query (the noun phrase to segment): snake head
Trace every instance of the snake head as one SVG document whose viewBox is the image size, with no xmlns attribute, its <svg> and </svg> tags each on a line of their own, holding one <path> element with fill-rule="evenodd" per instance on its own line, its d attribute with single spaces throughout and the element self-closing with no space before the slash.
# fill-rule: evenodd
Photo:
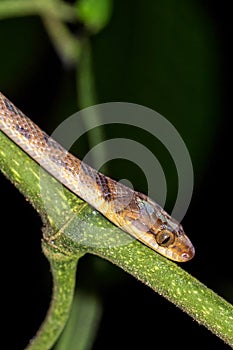
<svg viewBox="0 0 233 350">
<path fill-rule="evenodd" d="M 195 253 L 194 247 L 184 231 L 182 226 L 156 203 L 149 198 L 139 193 L 140 196 L 137 197 L 138 211 L 141 215 L 130 218 L 131 225 L 126 230 L 136 237 L 142 242 L 165 257 L 178 262 L 185 262 L 190 260 L 194 257 Z"/>
<path fill-rule="evenodd" d="M 155 223 L 148 231 L 148 234 L 151 234 L 152 238 L 151 243 L 152 245 L 156 246 L 158 252 L 163 255 L 175 261 L 181 262 L 185 262 L 191 260 L 195 254 L 195 250 L 191 242 L 185 233 L 181 224 L 180 224 L 173 218 L 163 210 L 159 214 Z"/>
<path fill-rule="evenodd" d="M 161 254 L 175 261 L 181 262 L 185 262 L 190 260 L 194 257 L 195 253 L 194 247 L 189 239 L 184 232 L 183 227 L 178 223 L 174 225 L 174 219 L 170 219 L 166 224 L 159 225 L 161 226 L 156 225 L 156 230 L 154 230 L 152 226 L 147 233 L 153 235 L 153 239 L 150 244 L 157 246 L 157 251 Z M 172 226 L 168 222 L 172 220 Z"/>
</svg>

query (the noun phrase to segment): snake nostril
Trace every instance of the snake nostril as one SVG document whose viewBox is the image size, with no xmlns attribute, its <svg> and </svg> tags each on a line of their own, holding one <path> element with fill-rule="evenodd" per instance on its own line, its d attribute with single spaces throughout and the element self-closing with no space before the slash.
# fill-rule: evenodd
<svg viewBox="0 0 233 350">
<path fill-rule="evenodd" d="M 190 259 L 190 254 L 186 252 L 183 252 L 185 253 L 181 253 L 183 254 L 181 255 L 184 260 L 186 260 Z"/>
</svg>

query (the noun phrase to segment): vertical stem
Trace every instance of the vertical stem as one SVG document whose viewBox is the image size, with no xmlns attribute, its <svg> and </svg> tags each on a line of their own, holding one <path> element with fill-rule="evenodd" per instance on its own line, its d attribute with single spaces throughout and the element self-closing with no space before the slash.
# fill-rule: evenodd
<svg viewBox="0 0 233 350">
<path fill-rule="evenodd" d="M 82 50 L 79 59 L 79 64 L 77 74 L 77 86 L 79 106 L 81 109 L 86 107 L 91 106 L 97 103 L 97 100 L 95 88 L 94 76 L 92 64 L 92 57 L 90 44 L 89 39 L 85 38 L 82 43 Z"/>
<path fill-rule="evenodd" d="M 82 51 L 79 58 L 79 64 L 77 72 L 76 84 L 77 84 L 78 99 L 80 110 L 87 107 L 94 106 L 97 102 L 97 96 L 95 86 L 94 75 L 92 63 L 92 59 L 91 48 L 89 40 L 86 38 L 83 42 L 82 47 Z M 83 118 L 83 122 L 85 125 L 87 131 L 92 130 L 92 121 L 93 121 L 101 126 L 97 128 L 88 136 L 89 145 L 91 150 L 95 145 L 98 145 L 98 154 L 93 151 L 92 158 L 92 167 L 98 168 L 97 164 L 95 164 L 95 159 L 98 159 L 98 164 L 104 164 L 106 159 L 106 150 L 103 143 L 101 146 L 101 144 L 104 140 L 104 133 L 103 128 L 101 125 L 101 117 L 96 110 L 92 109 L 90 115 L 85 111 L 85 118 Z"/>
<path fill-rule="evenodd" d="M 26 350 L 49 350 L 58 338 L 63 329 L 68 318 L 73 298 L 76 276 L 76 269 L 78 260 L 83 254 L 81 252 L 79 256 L 73 257 L 66 256 L 59 252 L 56 252 L 43 240 L 42 245 L 44 253 L 49 260 L 53 277 L 53 291 L 52 300 L 46 318 L 35 336 L 26 348 Z"/>
<path fill-rule="evenodd" d="M 60 58 L 65 65 L 72 67 L 77 60 L 79 56 L 80 52 L 80 45 L 79 41 L 75 38 L 64 23 L 54 16 L 48 14 L 44 14 L 41 18 L 43 22 L 49 36 Z"/>
</svg>

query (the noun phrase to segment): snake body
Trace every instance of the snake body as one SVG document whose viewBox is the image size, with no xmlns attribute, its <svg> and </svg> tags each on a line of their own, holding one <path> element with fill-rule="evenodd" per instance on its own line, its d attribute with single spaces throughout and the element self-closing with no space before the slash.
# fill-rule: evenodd
<svg viewBox="0 0 233 350">
<path fill-rule="evenodd" d="M 144 194 L 135 191 L 95 170 L 65 150 L 61 145 L 51 138 L 9 101 L 4 95 L 0 93 L 0 129 L 11 139 L 46 170 L 50 173 L 64 185 L 100 212 L 112 222 L 120 228 L 136 238 L 154 250 L 172 260 L 182 262 L 190 260 L 194 255 L 194 247 L 184 232 L 183 227 L 157 204 Z"/>
</svg>

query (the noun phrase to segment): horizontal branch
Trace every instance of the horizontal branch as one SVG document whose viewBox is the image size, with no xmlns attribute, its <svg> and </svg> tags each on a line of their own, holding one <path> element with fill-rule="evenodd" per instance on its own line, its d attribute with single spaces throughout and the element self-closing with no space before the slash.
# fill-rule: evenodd
<svg viewBox="0 0 233 350">
<path fill-rule="evenodd" d="M 102 257 L 117 265 L 175 304 L 201 324 L 205 326 L 229 345 L 233 346 L 233 307 L 227 302 L 200 282 L 183 270 L 176 264 L 158 254 L 134 239 L 113 225 L 91 207 L 64 188 L 53 178 L 45 172 L 40 172 L 40 167 L 10 140 L 0 132 L 0 167 L 4 173 L 26 197 L 41 215 L 44 222 L 48 228 L 45 232 L 45 239 L 60 251 L 74 257 L 82 252 L 88 252 Z M 41 184 L 45 184 L 46 180 L 46 191 L 41 192 Z"/>
</svg>

